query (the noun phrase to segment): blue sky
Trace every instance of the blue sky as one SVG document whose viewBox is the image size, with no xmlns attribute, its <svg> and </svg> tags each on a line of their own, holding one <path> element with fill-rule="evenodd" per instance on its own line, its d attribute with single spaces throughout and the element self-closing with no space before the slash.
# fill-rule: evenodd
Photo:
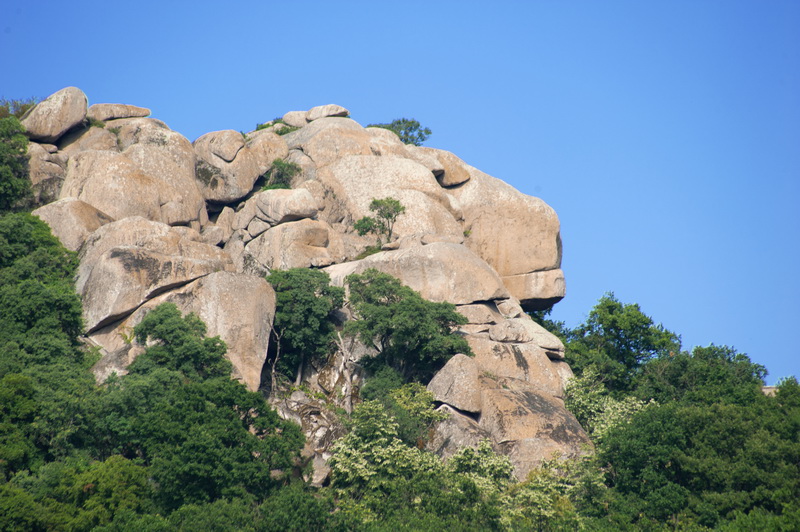
<svg viewBox="0 0 800 532">
<path fill-rule="evenodd" d="M 800 372 L 798 334 L 800 290 L 800 45 L 800 3 L 795 1 L 668 1 L 392 2 L 181 2 L 37 2 L 4 0 L 0 32 L 0 98 L 44 97 L 70 84 L 83 89 L 92 103 L 116 102 L 140 105 L 192 140 L 206 132 L 222 129 L 248 130 L 285 112 L 333 102 L 345 106 L 361 124 L 412 116 L 434 131 L 426 145 L 450 150 L 472 165 L 550 203 L 561 217 L 568 296 L 552 313 L 572 326 L 580 323 L 600 296 L 611 290 L 621 301 L 639 303 L 646 313 L 683 337 L 684 348 L 712 343 L 732 345 L 769 369 L 768 382 Z"/>
</svg>

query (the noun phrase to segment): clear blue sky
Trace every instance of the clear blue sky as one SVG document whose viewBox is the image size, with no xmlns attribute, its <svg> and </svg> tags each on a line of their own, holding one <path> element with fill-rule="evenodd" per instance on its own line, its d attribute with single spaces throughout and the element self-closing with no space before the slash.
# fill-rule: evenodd
<svg viewBox="0 0 800 532">
<path fill-rule="evenodd" d="M 568 295 L 552 316 L 576 326 L 604 292 L 613 291 L 622 302 L 636 302 L 659 323 L 682 335 L 684 348 L 712 343 L 732 345 L 769 369 L 769 384 L 786 375 L 800 375 L 800 279 L 800 1 L 639 1 L 421 2 L 241 1 L 228 3 L 192 1 L 82 2 L 4 0 L 0 25 L 0 98 L 42 97 L 71 84 L 84 90 L 92 103 L 113 102 L 141 105 L 191 140 L 206 132 L 221 129 L 247 130 L 285 112 L 327 103 L 342 104 L 363 124 L 413 116 L 434 131 L 427 145 L 453 151 L 467 162 L 553 205 L 561 220 Z"/>
</svg>

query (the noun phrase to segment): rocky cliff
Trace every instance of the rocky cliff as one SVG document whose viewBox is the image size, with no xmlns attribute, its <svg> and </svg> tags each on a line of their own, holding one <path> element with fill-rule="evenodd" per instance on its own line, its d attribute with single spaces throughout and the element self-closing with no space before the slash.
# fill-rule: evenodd
<svg viewBox="0 0 800 532">
<path fill-rule="evenodd" d="M 392 131 L 358 125 L 344 108 L 333 104 L 285 113 L 282 122 L 245 134 L 231 130 L 210 132 L 191 142 L 140 107 L 118 104 L 88 104 L 84 92 L 70 86 L 37 105 L 22 121 L 28 132 L 31 177 L 40 207 L 33 213 L 48 223 L 67 248 L 79 252 L 80 264 L 76 285 L 83 302 L 87 341 L 99 347 L 103 356 L 94 369 L 100 381 L 113 372 L 122 373 L 141 349 L 130 341 L 132 328 L 158 303 L 170 301 L 204 319 L 209 333 L 225 340 L 235 376 L 253 390 L 260 389 L 276 295 L 263 276 L 273 268 L 324 268 L 339 286 L 348 274 L 374 268 L 394 276 L 429 300 L 453 302 L 470 323 L 460 328 L 476 356 L 456 356 L 430 381 L 429 388 L 450 416 L 436 428 L 428 447 L 444 456 L 488 437 L 496 449 L 510 457 L 520 478 L 545 457 L 578 454 L 589 439 L 559 398 L 570 375 L 561 341 L 532 321 L 523 311 L 549 307 L 565 295 L 558 216 L 544 201 L 523 194 L 445 151 L 403 144 Z M 326 363 L 306 368 L 303 378 L 310 389 L 349 409 L 364 377 L 358 362 L 366 351 L 352 340 L 340 339 L 339 348 Z M 317 482 L 324 478 L 328 446 L 339 433 L 335 421 L 319 400 L 299 391 L 274 403 L 283 416 L 300 422 L 308 437 L 307 456 L 315 461 Z M 407 207 L 394 228 L 397 238 L 377 254 L 354 260 L 373 240 L 353 231 L 353 222 L 368 214 L 371 199 L 391 196 Z M 260 190 L 276 159 L 295 163 L 303 170 L 293 177 L 290 190 Z"/>
</svg>

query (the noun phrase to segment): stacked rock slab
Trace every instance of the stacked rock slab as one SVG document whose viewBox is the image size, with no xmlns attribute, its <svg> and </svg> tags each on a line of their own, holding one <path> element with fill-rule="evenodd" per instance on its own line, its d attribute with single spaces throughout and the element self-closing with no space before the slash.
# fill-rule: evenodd
<svg viewBox="0 0 800 532">
<path fill-rule="evenodd" d="M 340 286 L 349 274 L 375 268 L 395 276 L 430 300 L 453 302 L 469 321 L 461 329 L 475 357 L 455 356 L 432 380 L 429 387 L 450 417 L 436 429 L 430 448 L 444 456 L 488 438 L 497 450 L 510 456 L 520 479 L 540 461 L 557 453 L 567 456 L 579 453 L 587 437 L 559 398 L 570 375 L 559 340 L 530 320 L 523 310 L 547 307 L 565 295 L 557 214 L 540 199 L 527 196 L 443 150 L 404 145 L 390 130 L 363 127 L 349 118 L 348 109 L 331 104 L 288 113 L 259 130 L 244 134 L 231 130 L 211 132 L 192 142 L 149 115 L 149 109 L 125 104 L 88 104 L 85 94 L 71 86 L 37 105 L 21 122 L 28 128 L 31 177 L 41 207 L 36 212 L 80 259 L 77 288 L 82 298 L 88 340 L 105 354 L 94 370 L 99 380 L 125 369 L 143 349 L 130 342 L 131 332 L 149 310 L 163 302 L 173 302 L 184 312 L 195 312 L 207 323 L 209 335 L 219 335 L 227 344 L 235 375 L 252 390 L 259 389 L 275 308 L 275 294 L 263 277 L 272 269 L 298 267 L 324 268 Z M 309 386 L 351 409 L 364 376 L 359 361 L 375 354 L 353 339 L 337 338 L 338 349 L 327 362 L 308 365 L 303 376 Z M 322 482 L 331 443 L 342 431 L 307 394 L 297 394 L 277 405 L 283 416 L 299 421 L 308 435 L 307 457 L 316 465 L 315 480 Z M 376 237 L 357 235 L 352 224 L 368 214 L 372 199 L 396 197 L 407 208 L 394 227 L 395 239 L 379 253 L 355 260 Z M 301 171 L 292 178 L 291 190 L 258 190 L 278 158 L 296 164 Z"/>
</svg>

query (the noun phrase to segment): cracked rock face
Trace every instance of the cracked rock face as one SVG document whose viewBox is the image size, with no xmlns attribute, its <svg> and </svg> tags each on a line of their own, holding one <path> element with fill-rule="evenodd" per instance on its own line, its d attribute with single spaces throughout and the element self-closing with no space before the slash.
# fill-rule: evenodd
<svg viewBox="0 0 800 532">
<path fill-rule="evenodd" d="M 560 340 L 532 321 L 524 311 L 548 307 L 565 296 L 558 217 L 544 201 L 521 193 L 443 150 L 404 145 L 392 131 L 365 127 L 350 119 L 348 109 L 332 104 L 284 114 L 284 124 L 245 134 L 231 130 L 210 132 L 191 143 L 141 107 L 122 104 L 95 104 L 88 108 L 85 94 L 68 87 L 39 104 L 22 121 L 28 128 L 31 177 L 40 207 L 36 212 L 69 249 L 80 252 L 76 288 L 82 298 L 88 339 L 104 353 L 94 370 L 99 380 L 124 371 L 144 348 L 130 343 L 130 332 L 152 308 L 163 302 L 173 302 L 184 312 L 194 312 L 208 325 L 208 334 L 225 340 L 235 376 L 251 390 L 259 390 L 275 308 L 275 294 L 263 276 L 274 268 L 322 267 L 340 287 L 347 275 L 374 268 L 394 276 L 429 300 L 454 303 L 469 322 L 459 328 L 475 356 L 455 355 L 429 383 L 439 408 L 451 415 L 434 429 L 428 448 L 447 458 L 461 447 L 489 439 L 495 450 L 509 456 L 520 479 L 545 458 L 581 454 L 588 438 L 560 399 L 571 373 Z M 360 358 L 374 354 L 356 341 L 339 337 L 330 359 L 305 365 L 301 379 L 312 393 L 272 399 L 282 416 L 300 422 L 309 441 L 304 456 L 314 465 L 313 482 L 325 481 L 330 446 L 342 430 L 319 396 L 350 412 L 365 376 Z M 378 254 L 355 260 L 376 238 L 356 234 L 353 223 L 369 214 L 372 199 L 397 198 L 407 209 L 394 226 L 393 238 Z M 277 158 L 296 164 L 299 171 L 291 179 L 292 190 L 257 190 Z M 105 127 L 91 127 L 85 117 L 105 121 Z M 286 127 L 299 128 L 282 136 L 275 133 Z"/>
</svg>

